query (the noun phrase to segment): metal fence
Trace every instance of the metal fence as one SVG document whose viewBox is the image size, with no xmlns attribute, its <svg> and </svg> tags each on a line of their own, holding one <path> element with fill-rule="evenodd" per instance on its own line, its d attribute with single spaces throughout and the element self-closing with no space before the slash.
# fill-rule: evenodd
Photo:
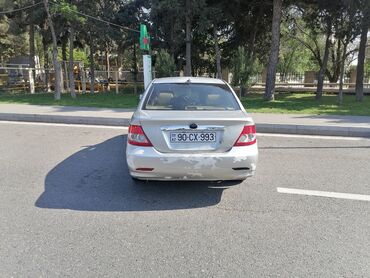
<svg viewBox="0 0 370 278">
<path fill-rule="evenodd" d="M 27 91 L 31 93 L 38 91 L 49 91 L 54 89 L 55 73 L 54 69 L 35 68 L 31 68 L 27 65 L 18 65 L 16 66 L 0 67 L 0 91 Z M 103 71 L 95 70 L 94 87 L 94 91 L 99 91 L 116 90 L 116 92 L 128 85 L 133 85 L 142 86 L 143 82 L 143 72 L 141 71 L 135 73 L 131 71 L 120 71 L 116 70 L 108 71 Z M 74 77 L 75 89 L 79 92 L 85 92 L 86 90 L 90 90 L 91 82 L 91 75 L 90 71 L 83 68 L 75 68 L 73 75 Z M 67 90 L 69 86 L 69 74 L 67 69 L 63 66 L 61 77 L 63 90 Z"/>
<path fill-rule="evenodd" d="M 304 73 L 276 73 L 275 85 L 281 87 L 292 88 L 317 87 L 318 73 L 312 72 L 306 72 Z M 251 82 L 254 88 L 263 87 L 265 86 L 266 74 L 257 74 L 251 78 Z M 355 87 L 355 76 L 348 72 L 344 76 L 343 84 L 344 82 L 344 88 L 350 89 L 349 88 Z M 324 80 L 324 87 L 333 88 L 339 88 L 339 82 L 331 82 L 325 75 Z M 370 72 L 365 72 L 364 77 L 364 88 L 369 89 L 370 87 Z"/>
<path fill-rule="evenodd" d="M 9 65 L 6 67 L 0 67 L 0 91 L 27 91 L 31 93 L 43 91 L 50 91 L 54 89 L 55 73 L 53 69 L 35 68 L 30 68 L 27 64 L 18 65 Z M 143 71 L 138 72 L 118 70 L 107 71 L 95 70 L 95 74 L 94 91 L 116 91 L 117 93 L 128 85 L 143 86 Z M 317 74 L 311 72 L 311 77 L 308 83 L 307 73 L 276 73 L 276 86 L 282 89 L 286 88 L 293 92 L 296 87 L 297 91 L 309 90 L 317 85 Z M 73 72 L 75 87 L 77 91 L 83 93 L 91 89 L 91 75 L 90 70 L 76 65 Z M 265 85 L 264 82 L 266 77 L 261 74 L 257 74 L 250 79 L 254 89 L 263 89 Z M 61 77 L 64 91 L 69 89 L 69 80 L 68 67 L 64 64 L 62 68 L 62 75 Z M 351 81 L 351 75 L 347 74 L 344 79 L 344 88 L 350 89 L 355 87 L 355 83 Z M 324 87 L 332 90 L 338 88 L 339 83 L 331 83 L 326 78 L 324 81 Z M 370 89 L 370 71 L 366 71 L 364 79 L 364 89 Z M 176 72 L 175 76 L 181 76 L 180 72 Z M 155 72 L 153 71 L 153 78 L 155 78 Z"/>
<path fill-rule="evenodd" d="M 54 89 L 55 73 L 54 69 L 36 68 L 32 68 L 25 64 L 19 64 L 15 65 L 9 65 L 5 67 L 0 67 L 0 92 L 19 91 L 26 91 L 32 93 L 42 91 L 50 91 Z M 131 71 L 114 69 L 109 71 L 103 70 L 94 70 L 94 91 L 109 91 L 114 90 L 118 93 L 122 89 L 129 86 L 143 87 L 144 78 L 143 71 Z M 78 92 L 84 92 L 91 89 L 91 74 L 90 69 L 82 67 L 77 63 L 74 67 L 74 72 L 73 72 L 75 88 Z M 63 63 L 61 76 L 63 91 L 68 90 L 70 85 L 68 67 L 66 63 Z M 152 73 L 154 79 L 156 74 L 154 70 Z M 179 76 L 180 72 L 175 72 L 175 76 Z"/>
</svg>

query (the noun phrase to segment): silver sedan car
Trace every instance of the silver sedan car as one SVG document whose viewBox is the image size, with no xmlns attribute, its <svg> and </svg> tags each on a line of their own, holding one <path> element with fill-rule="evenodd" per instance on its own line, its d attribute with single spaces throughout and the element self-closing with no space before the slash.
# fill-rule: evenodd
<svg viewBox="0 0 370 278">
<path fill-rule="evenodd" d="M 153 80 L 144 93 L 136 111 L 132 117 L 129 128 L 126 152 L 126 157 L 130 174 L 134 179 L 149 180 L 243 180 L 253 175 L 256 169 L 258 154 L 255 125 L 252 119 L 246 112 L 230 86 L 225 82 L 219 79 L 187 77 L 175 77 L 173 78 L 162 78 Z"/>
</svg>

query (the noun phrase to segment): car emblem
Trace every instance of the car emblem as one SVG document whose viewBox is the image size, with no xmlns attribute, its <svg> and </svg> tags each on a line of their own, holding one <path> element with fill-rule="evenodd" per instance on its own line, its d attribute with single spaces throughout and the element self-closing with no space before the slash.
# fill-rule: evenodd
<svg viewBox="0 0 370 278">
<path fill-rule="evenodd" d="M 192 129 L 196 129 L 198 127 L 197 124 L 193 123 L 188 126 Z"/>
</svg>

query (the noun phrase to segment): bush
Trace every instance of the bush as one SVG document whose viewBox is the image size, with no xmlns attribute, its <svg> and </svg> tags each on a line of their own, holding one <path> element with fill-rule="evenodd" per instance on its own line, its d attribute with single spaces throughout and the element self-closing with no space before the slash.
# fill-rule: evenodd
<svg viewBox="0 0 370 278">
<path fill-rule="evenodd" d="M 256 59 L 252 60 L 249 56 L 247 52 L 244 47 L 238 47 L 238 48 L 233 57 L 231 61 L 232 71 L 233 76 L 232 81 L 233 86 L 240 86 L 240 91 L 241 95 L 245 95 L 245 90 L 252 86 L 256 81 L 254 77 L 261 71 L 261 67 Z"/>
<path fill-rule="evenodd" d="M 160 50 L 157 55 L 156 60 L 155 69 L 156 73 L 156 77 L 160 78 L 161 77 L 167 77 L 174 76 L 175 68 L 175 63 L 173 58 L 169 53 L 164 50 Z"/>
</svg>

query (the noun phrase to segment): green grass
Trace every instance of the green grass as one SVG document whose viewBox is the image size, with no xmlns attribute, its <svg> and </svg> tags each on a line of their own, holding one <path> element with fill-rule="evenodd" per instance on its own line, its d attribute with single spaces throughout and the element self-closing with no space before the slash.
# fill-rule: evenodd
<svg viewBox="0 0 370 278">
<path fill-rule="evenodd" d="M 262 99 L 262 94 L 251 94 L 243 98 L 242 99 L 242 103 L 248 112 L 269 113 L 279 113 L 283 114 L 287 113 L 296 114 L 321 114 L 344 115 L 359 115 L 370 116 L 370 97 L 366 95 L 362 103 L 356 101 L 354 95 L 345 95 L 342 106 L 337 104 L 337 95 L 332 94 L 323 96 L 321 101 L 315 101 L 315 95 L 311 93 L 283 93 L 281 94 L 275 94 L 275 100 L 271 102 L 267 102 Z"/>
<path fill-rule="evenodd" d="M 112 92 L 108 93 L 95 93 L 94 95 L 86 94 L 78 94 L 76 99 L 72 99 L 69 94 L 62 94 L 61 100 L 58 101 L 54 100 L 54 95 L 50 93 L 38 93 L 33 95 L 27 94 L 0 94 L 0 104 L 3 103 L 29 104 L 38 105 L 50 105 L 73 106 L 93 107 L 108 108 L 135 108 L 139 101 L 139 95 L 127 94 L 120 93 L 118 94 Z"/>
<path fill-rule="evenodd" d="M 275 95 L 275 101 L 267 102 L 262 99 L 262 94 L 250 94 L 242 99 L 243 104 L 248 112 L 273 113 L 318 114 L 349 115 L 363 115 L 370 116 L 370 98 L 368 95 L 362 103 L 356 102 L 354 95 L 345 95 L 343 105 L 339 106 L 337 103 L 337 95 L 324 95 L 320 102 L 316 101 L 313 94 L 307 93 L 301 93 L 291 94 L 285 93 Z M 94 95 L 86 94 L 78 94 L 76 99 L 72 99 L 69 94 L 63 94 L 61 101 L 55 101 L 52 94 L 39 93 L 33 95 L 21 93 L 14 94 L 6 93 L 0 93 L 0 103 L 13 103 L 24 104 L 47 105 L 57 105 L 78 106 L 108 108 L 135 108 L 139 100 L 139 96 L 128 92 L 117 94 L 112 92 L 108 93 L 95 93 Z"/>
</svg>

